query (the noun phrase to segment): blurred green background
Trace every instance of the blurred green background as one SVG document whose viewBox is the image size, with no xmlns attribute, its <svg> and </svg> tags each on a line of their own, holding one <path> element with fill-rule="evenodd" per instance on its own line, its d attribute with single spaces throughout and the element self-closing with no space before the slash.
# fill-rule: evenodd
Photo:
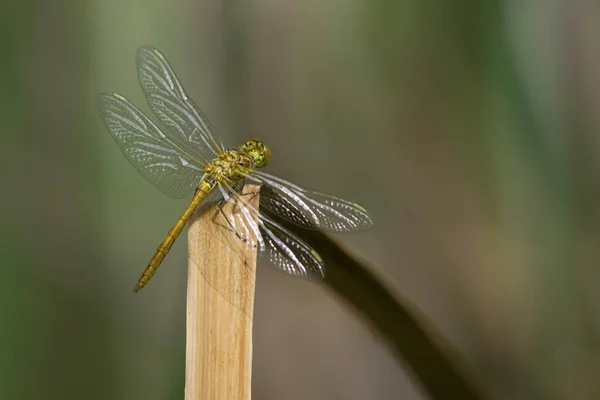
<svg viewBox="0 0 600 400">
<path fill-rule="evenodd" d="M 161 239 L 186 204 L 163 196 L 132 169 L 102 125 L 95 107 L 96 92 L 119 92 L 148 112 L 135 72 L 135 50 L 142 45 L 154 45 L 166 55 L 192 98 L 207 114 L 225 144 L 234 148 L 252 136 L 263 140 L 273 149 L 271 172 L 303 185 L 362 203 L 371 211 L 377 226 L 370 232 L 339 237 L 355 254 L 384 271 L 459 350 L 500 399 L 600 399 L 600 112 L 600 5 L 593 1 L 391 0 L 351 1 L 87 0 L 25 0 L 0 6 L 0 152 L 3 220 L 0 241 L 0 399 L 183 399 L 186 263 L 185 239 L 179 240 L 152 283 L 136 296 L 131 288 Z M 260 268 L 257 285 L 253 379 L 254 399 L 421 399 L 421 392 L 375 334 L 323 285 L 294 280 L 268 268 Z"/>
</svg>

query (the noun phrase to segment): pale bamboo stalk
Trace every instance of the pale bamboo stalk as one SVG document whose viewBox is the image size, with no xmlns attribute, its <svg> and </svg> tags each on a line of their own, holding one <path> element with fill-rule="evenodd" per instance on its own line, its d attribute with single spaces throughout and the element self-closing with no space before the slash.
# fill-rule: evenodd
<svg viewBox="0 0 600 400">
<path fill-rule="evenodd" d="M 185 400 L 205 400 L 226 399 L 249 400 L 251 396 L 252 332 L 256 261 L 256 247 L 249 245 L 236 236 L 213 204 L 200 207 L 191 219 L 188 236 L 189 269 L 188 274 Z M 258 196 L 244 196 L 254 207 L 258 208 Z M 243 193 L 257 192 L 260 186 L 246 185 Z M 239 209 L 231 203 L 225 206 L 226 212 L 240 213 Z"/>
</svg>

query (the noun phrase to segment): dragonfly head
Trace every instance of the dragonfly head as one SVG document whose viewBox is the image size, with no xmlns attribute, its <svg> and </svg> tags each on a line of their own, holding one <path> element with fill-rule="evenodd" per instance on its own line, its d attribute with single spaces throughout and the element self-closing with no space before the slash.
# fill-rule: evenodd
<svg viewBox="0 0 600 400">
<path fill-rule="evenodd" d="M 269 164 L 271 154 L 270 150 L 263 142 L 253 139 L 245 142 L 241 149 L 252 158 L 254 162 L 254 166 L 257 168 L 261 168 Z"/>
</svg>

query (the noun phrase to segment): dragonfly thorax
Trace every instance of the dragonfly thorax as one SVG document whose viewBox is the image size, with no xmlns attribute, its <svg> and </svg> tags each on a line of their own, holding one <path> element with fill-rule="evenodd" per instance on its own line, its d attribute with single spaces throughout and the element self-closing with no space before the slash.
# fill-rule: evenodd
<svg viewBox="0 0 600 400">
<path fill-rule="evenodd" d="M 239 150 L 230 149 L 221 151 L 216 159 L 214 160 L 205 167 L 205 172 L 215 181 L 231 181 L 240 179 L 250 172 L 251 169 L 264 167 L 270 162 L 270 150 L 263 142 L 253 139 L 245 142 Z"/>
<path fill-rule="evenodd" d="M 205 166 L 205 173 L 211 177 L 215 181 L 221 182 L 224 181 L 231 181 L 241 179 L 253 166 L 253 160 L 249 156 L 238 150 L 222 150 L 216 159 Z"/>
</svg>

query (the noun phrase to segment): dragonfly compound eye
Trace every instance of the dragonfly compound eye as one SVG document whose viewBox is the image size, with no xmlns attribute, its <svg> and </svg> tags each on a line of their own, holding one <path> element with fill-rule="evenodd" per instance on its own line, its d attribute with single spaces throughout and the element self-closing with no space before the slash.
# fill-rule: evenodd
<svg viewBox="0 0 600 400">
<path fill-rule="evenodd" d="M 243 146 L 242 145 L 242 150 L 249 155 L 253 159 L 255 163 L 255 167 L 260 168 L 265 166 L 269 163 L 271 154 L 270 150 L 263 142 L 253 139 L 245 142 Z"/>
</svg>

